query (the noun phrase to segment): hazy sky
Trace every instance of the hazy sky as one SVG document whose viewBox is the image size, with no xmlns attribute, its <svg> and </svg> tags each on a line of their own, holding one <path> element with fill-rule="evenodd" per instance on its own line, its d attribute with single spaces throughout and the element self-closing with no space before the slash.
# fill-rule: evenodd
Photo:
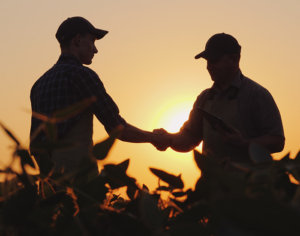
<svg viewBox="0 0 300 236">
<path fill-rule="evenodd" d="M 32 85 L 42 74 L 56 63 L 60 53 L 59 45 L 55 38 L 56 31 L 61 22 L 70 16 L 82 16 L 89 20 L 95 27 L 108 30 L 109 34 L 95 44 L 99 51 L 90 67 L 98 73 L 108 92 L 118 105 L 122 116 L 129 123 L 146 130 L 168 126 L 177 117 L 186 114 L 201 91 L 211 86 L 212 82 L 206 70 L 206 64 L 204 59 L 195 60 L 194 56 L 203 50 L 206 42 L 212 34 L 224 32 L 235 36 L 242 47 L 241 69 L 244 74 L 267 88 L 273 96 L 281 112 L 286 138 L 286 145 L 284 151 L 273 156 L 278 159 L 291 150 L 292 157 L 298 152 L 300 145 L 298 141 L 300 111 L 298 103 L 300 99 L 300 83 L 299 62 L 300 44 L 299 15 L 300 0 L 212 0 L 208 1 L 194 0 L 109 0 L 103 1 L 56 0 L 46 1 L 42 0 L 8 1 L 0 0 L 0 26 L 1 30 L 0 57 L 0 77 L 1 81 L 0 92 L 0 121 L 12 130 L 26 148 L 29 139 L 30 115 L 25 109 L 30 110 L 29 94 Z M 157 180 L 149 171 L 149 167 L 160 168 L 177 175 L 181 173 L 187 188 L 193 186 L 200 173 L 195 165 L 191 154 L 177 154 L 171 151 L 159 152 L 149 144 L 131 144 L 118 141 L 106 161 L 98 163 L 118 163 L 130 157 L 129 174 L 137 178 L 140 184 L 144 183 L 152 189 L 156 186 Z M 12 149 L 7 148 L 12 144 L 4 133 L 0 130 L 0 164 L 8 163 Z M 107 135 L 100 123 L 94 120 L 94 142 L 104 139 Z"/>
</svg>

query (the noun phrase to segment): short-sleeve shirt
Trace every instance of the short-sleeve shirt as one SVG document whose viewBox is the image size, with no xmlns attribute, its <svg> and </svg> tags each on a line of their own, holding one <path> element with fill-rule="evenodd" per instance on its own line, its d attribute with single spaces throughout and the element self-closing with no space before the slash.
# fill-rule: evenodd
<svg viewBox="0 0 300 236">
<path fill-rule="evenodd" d="M 192 137 L 197 145 L 203 140 L 203 118 L 197 108 L 198 106 L 203 107 L 204 103 L 209 100 L 224 100 L 237 99 L 239 112 L 241 120 L 250 138 L 256 138 L 265 135 L 284 136 L 282 121 L 278 108 L 272 96 L 269 91 L 254 81 L 242 75 L 240 70 L 236 75 L 228 88 L 224 91 L 221 90 L 215 82 L 212 87 L 203 91 L 197 98 L 191 111 L 188 119 L 181 128 L 181 132 L 185 132 Z"/>
<path fill-rule="evenodd" d="M 119 109 L 111 97 L 107 93 L 102 82 L 96 73 L 88 67 L 83 66 L 79 60 L 73 55 L 63 53 L 59 58 L 59 59 L 55 65 L 36 81 L 31 90 L 30 99 L 31 99 L 32 111 L 45 115 L 49 117 L 56 111 L 62 109 L 86 99 L 94 96 L 97 100 L 88 108 L 104 126 L 107 132 L 109 132 L 121 123 L 126 127 L 126 122 L 119 114 Z M 57 133 L 58 139 L 62 138 L 80 119 L 83 113 L 81 113 L 73 117 L 57 124 Z M 31 125 L 31 134 L 38 128 L 42 121 L 32 116 Z M 43 132 L 33 141 L 41 141 L 45 140 L 45 135 Z"/>
</svg>

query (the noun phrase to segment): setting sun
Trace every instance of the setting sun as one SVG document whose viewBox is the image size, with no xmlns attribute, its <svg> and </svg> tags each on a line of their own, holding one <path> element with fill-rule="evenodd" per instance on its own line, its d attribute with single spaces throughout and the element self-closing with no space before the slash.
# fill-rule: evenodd
<svg viewBox="0 0 300 236">
<path fill-rule="evenodd" d="M 176 100 L 175 101 L 170 103 L 163 108 L 157 115 L 153 123 L 153 129 L 162 128 L 171 133 L 175 133 L 179 131 L 183 124 L 188 120 L 190 111 L 192 109 L 195 98 L 187 97 L 189 98 L 184 98 Z M 169 148 L 167 152 L 173 156 L 186 158 L 191 156 L 191 152 L 185 153 L 180 153 L 176 152 Z M 202 142 L 197 148 L 197 150 L 201 152 L 201 150 Z"/>
</svg>

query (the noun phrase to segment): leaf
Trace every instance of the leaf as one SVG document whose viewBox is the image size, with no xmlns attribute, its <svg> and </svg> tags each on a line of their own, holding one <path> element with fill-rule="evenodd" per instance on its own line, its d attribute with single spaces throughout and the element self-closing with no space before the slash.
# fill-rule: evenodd
<svg viewBox="0 0 300 236">
<path fill-rule="evenodd" d="M 138 188 L 134 181 L 128 176 L 126 174 L 122 168 L 117 165 L 109 164 L 105 165 L 104 164 L 105 175 L 106 173 L 107 177 L 110 181 L 108 182 L 110 186 L 112 189 L 119 188 L 124 186 L 133 187 L 134 189 L 138 189 Z"/>
<path fill-rule="evenodd" d="M 40 154 L 38 159 L 37 160 L 38 165 L 40 170 L 41 176 L 43 178 L 44 178 L 48 177 L 52 170 L 53 170 L 54 166 L 54 162 L 49 158 L 47 154 Z"/>
<path fill-rule="evenodd" d="M 55 191 L 54 188 L 48 181 L 44 179 L 42 182 L 41 180 L 40 191 L 44 192 L 43 193 L 43 195 L 46 199 L 47 198 L 53 195 L 54 193 L 55 195 Z"/>
<path fill-rule="evenodd" d="M 290 159 L 290 153 L 288 153 L 281 159 L 279 160 L 283 162 L 288 162 Z"/>
<path fill-rule="evenodd" d="M 144 183 L 142 188 L 145 192 L 146 190 L 149 194 L 149 189 Z"/>
<path fill-rule="evenodd" d="M 179 191 L 181 192 L 172 192 L 172 195 L 175 197 L 182 197 L 188 194 L 190 192 L 186 191 L 188 192 L 183 192 Z M 191 190 L 190 188 L 189 190 Z"/>
<path fill-rule="evenodd" d="M 16 151 L 16 153 L 19 157 L 20 155 L 21 161 L 21 165 L 24 166 L 26 164 L 30 165 L 31 167 L 35 168 L 35 166 L 31 157 L 32 156 L 30 156 L 28 151 L 24 149 L 20 149 Z"/>
<path fill-rule="evenodd" d="M 200 153 L 196 150 L 193 151 L 194 157 L 194 159 L 198 167 L 201 171 L 201 176 L 203 177 L 210 174 L 212 167 L 213 161 L 212 157 L 206 156 Z"/>
<path fill-rule="evenodd" d="M 78 198 L 77 200 L 78 204 L 80 207 L 88 205 L 93 205 L 95 204 L 95 200 L 99 203 L 103 203 L 104 199 L 106 199 L 106 195 L 109 189 L 105 186 L 105 182 L 102 176 L 98 175 L 96 178 L 92 179 L 84 185 L 79 188 L 82 191 L 78 193 L 77 188 L 74 188 L 74 192 L 75 191 Z M 92 198 L 87 198 L 85 195 L 81 194 L 83 193 L 91 197 Z"/>
<path fill-rule="evenodd" d="M 171 191 L 174 189 L 172 187 L 162 186 L 159 187 L 155 189 L 158 191 Z"/>
<path fill-rule="evenodd" d="M 161 179 L 163 181 L 171 185 L 172 187 L 182 189 L 184 186 L 184 184 L 182 180 L 181 179 L 181 174 L 178 176 L 173 175 L 161 170 L 153 168 L 150 168 L 150 171 L 155 175 Z"/>
<path fill-rule="evenodd" d="M 264 163 L 271 162 L 273 159 L 271 155 L 268 150 L 254 143 L 250 145 L 250 156 L 252 160 L 255 164 L 260 164 Z"/>
<path fill-rule="evenodd" d="M 119 193 L 119 195 L 113 194 L 113 196 L 111 200 L 110 199 L 110 203 L 116 200 L 117 200 L 120 195 Z"/>
<path fill-rule="evenodd" d="M 45 115 L 32 111 L 32 116 L 36 118 L 45 122 L 50 122 L 51 120 L 51 118 Z"/>
<path fill-rule="evenodd" d="M 151 229 L 155 231 L 159 231 L 162 227 L 163 219 L 163 212 L 159 210 L 156 202 L 150 194 L 144 192 L 141 197 L 140 205 L 141 217 L 145 224 L 146 225 Z"/>
<path fill-rule="evenodd" d="M 128 159 L 118 164 L 118 165 L 125 173 L 127 171 L 129 164 L 130 159 Z"/>
<path fill-rule="evenodd" d="M 105 159 L 107 156 L 110 150 L 116 139 L 120 134 L 122 130 L 122 128 L 121 127 L 117 127 L 115 131 L 110 135 L 110 137 L 103 141 L 94 145 L 93 150 L 93 155 L 94 155 L 96 159 L 101 160 Z"/>
<path fill-rule="evenodd" d="M 3 205 L 2 212 L 5 217 L 3 217 L 4 222 L 9 225 L 12 224 L 18 224 L 26 219 L 26 218 L 31 212 L 36 202 L 37 196 L 37 187 L 36 185 L 32 185 L 21 189 L 11 196 L 11 198 Z"/>
<path fill-rule="evenodd" d="M 138 191 L 138 190 L 131 187 L 127 187 L 126 193 L 130 200 L 134 200 L 135 194 L 136 196 L 136 191 Z"/>
<path fill-rule="evenodd" d="M 93 97 L 87 98 L 83 100 L 82 101 L 67 107 L 67 108 L 62 109 L 57 111 L 52 114 L 52 118 L 56 118 L 55 119 L 56 122 L 60 122 L 71 118 L 75 116 L 83 111 L 96 101 L 97 99 L 94 95 Z"/>
<path fill-rule="evenodd" d="M 72 179 L 72 186 L 80 188 L 86 185 L 88 181 L 89 181 L 99 175 L 97 163 L 95 158 L 88 155 L 84 155 L 80 157 L 77 168 L 74 170 L 68 173 L 70 175 L 69 178 Z"/>
<path fill-rule="evenodd" d="M 4 130 L 7 134 L 7 135 L 11 136 L 10 137 L 17 145 L 18 147 L 20 145 L 19 141 L 15 138 L 13 134 L 5 127 L 4 126 L 1 122 L 0 125 Z"/>
</svg>

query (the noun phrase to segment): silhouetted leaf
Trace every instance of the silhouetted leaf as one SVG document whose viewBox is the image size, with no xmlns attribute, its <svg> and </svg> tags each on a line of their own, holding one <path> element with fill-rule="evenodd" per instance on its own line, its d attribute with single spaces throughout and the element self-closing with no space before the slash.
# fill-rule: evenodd
<svg viewBox="0 0 300 236">
<path fill-rule="evenodd" d="M 131 187 L 127 187 L 126 193 L 130 200 L 134 200 L 134 197 L 136 193 L 136 191 L 139 191 L 136 189 Z"/>
<path fill-rule="evenodd" d="M 144 183 L 142 189 L 148 192 L 149 192 L 149 189 Z"/>
<path fill-rule="evenodd" d="M 32 159 L 27 150 L 21 149 L 20 149 L 16 151 L 16 153 L 19 157 L 20 156 L 21 160 L 21 164 L 23 167 L 26 163 L 27 164 L 34 168 L 35 166 Z"/>
<path fill-rule="evenodd" d="M 172 187 L 182 189 L 184 186 L 184 184 L 182 180 L 181 179 L 181 174 L 178 176 L 173 175 L 161 170 L 153 168 L 150 168 L 150 171 L 158 177 L 163 181 L 171 185 Z"/>
<path fill-rule="evenodd" d="M 119 188 L 125 186 L 133 187 L 134 189 L 138 189 L 138 188 L 134 181 L 128 176 L 126 174 L 123 169 L 118 166 L 119 165 L 108 164 L 106 165 L 104 165 L 105 174 L 110 181 L 108 182 L 110 186 L 112 189 Z"/>
<path fill-rule="evenodd" d="M 83 186 L 90 180 L 94 178 L 99 175 L 98 169 L 97 162 L 95 158 L 88 155 L 84 155 L 80 158 L 79 162 L 78 167 L 73 171 L 67 174 L 71 174 L 70 178 L 72 178 L 73 179 L 72 184 L 72 186 L 81 188 Z"/>
<path fill-rule="evenodd" d="M 149 228 L 153 230 L 158 231 L 161 229 L 163 221 L 163 212 L 158 209 L 157 204 L 153 198 L 150 194 L 144 192 L 141 197 L 140 208 L 141 213 L 141 217 L 144 222 Z"/>
<path fill-rule="evenodd" d="M 161 191 L 171 191 L 174 189 L 166 186 L 161 186 L 157 188 L 156 189 L 156 190 Z"/>
<path fill-rule="evenodd" d="M 3 206 L 2 210 L 4 215 L 3 219 L 6 224 L 17 224 L 23 221 L 31 212 L 36 202 L 37 196 L 37 187 L 36 185 L 32 185 L 21 189 L 11 196 L 8 200 Z"/>
<path fill-rule="evenodd" d="M 205 217 L 209 216 L 211 213 L 209 206 L 205 201 L 199 201 L 195 203 L 189 208 L 184 210 L 185 211 L 181 214 L 177 215 L 176 219 L 174 221 L 174 225 L 176 225 L 182 223 L 196 223 L 198 222 Z M 180 203 L 179 206 L 180 208 Z"/>
<path fill-rule="evenodd" d="M 69 119 L 72 117 L 73 117 L 82 112 L 97 100 L 97 99 L 94 95 L 93 97 L 87 98 L 75 104 L 71 105 L 66 108 L 57 111 L 52 114 L 52 118 L 54 118 L 58 121 L 55 122 L 58 122 Z"/>
<path fill-rule="evenodd" d="M 125 173 L 127 171 L 129 164 L 130 159 L 128 159 L 118 164 L 118 165 Z"/>
<path fill-rule="evenodd" d="M 120 128 L 122 127 L 117 127 L 117 128 L 110 136 L 110 137 L 103 141 L 94 145 L 93 150 L 93 155 L 94 155 L 96 159 L 101 160 L 105 159 L 107 156 L 111 148 L 114 143 L 116 138 L 120 135 L 122 129 Z M 125 162 L 124 166 L 126 164 Z"/>
<path fill-rule="evenodd" d="M 299 151 L 296 156 L 295 159 L 296 161 L 300 161 L 300 151 Z"/>
<path fill-rule="evenodd" d="M 290 153 L 288 153 L 281 159 L 279 160 L 283 162 L 288 162 L 290 159 Z"/>
<path fill-rule="evenodd" d="M 193 151 L 194 157 L 194 159 L 198 167 L 201 171 L 201 176 L 203 177 L 207 175 L 210 175 L 212 166 L 212 162 L 213 162 L 212 158 L 208 156 L 206 156 L 200 153 L 196 150 Z"/>
<path fill-rule="evenodd" d="M 54 193 L 55 195 L 55 191 L 53 187 L 48 181 L 45 180 L 40 182 L 43 184 L 41 184 L 42 188 L 41 190 L 42 190 L 45 197 L 46 198 L 47 198 L 53 195 Z"/>
<path fill-rule="evenodd" d="M 103 180 L 102 176 L 98 175 L 96 178 L 92 179 L 84 185 L 79 188 L 82 192 L 78 192 L 75 188 L 74 191 L 78 197 L 77 201 L 79 206 L 92 205 L 93 205 L 97 202 L 99 203 L 103 203 L 103 200 L 106 199 L 106 195 L 108 191 L 108 189 L 105 185 L 105 181 Z M 86 196 L 81 194 L 81 193 L 85 193 L 87 195 L 91 197 L 91 198 L 86 197 Z"/>
<path fill-rule="evenodd" d="M 249 150 L 250 152 L 250 156 L 252 160 L 255 164 L 260 164 L 270 162 L 273 160 L 271 155 L 270 154 L 268 150 L 254 143 L 252 144 L 251 145 Z"/>
<path fill-rule="evenodd" d="M 110 199 L 110 203 L 116 200 L 117 200 L 120 195 L 119 193 L 119 195 L 113 194 L 113 196 L 111 200 Z"/>
<path fill-rule="evenodd" d="M 40 171 L 42 179 L 43 178 L 48 177 L 50 173 L 53 169 L 54 168 L 54 164 L 52 160 L 49 158 L 47 154 L 42 154 L 40 155 L 39 156 L 39 157 L 37 161 Z"/>
<path fill-rule="evenodd" d="M 185 192 L 180 192 L 182 191 L 178 192 L 172 192 L 172 195 L 175 197 L 181 197 L 186 195 L 192 192 L 192 191 L 193 190 L 189 189 Z"/>
<path fill-rule="evenodd" d="M 15 138 L 13 134 L 1 123 L 0 124 L 0 125 L 4 130 L 7 134 L 7 135 L 11 136 L 10 137 L 17 145 L 18 147 L 20 145 L 19 141 Z"/>
</svg>

